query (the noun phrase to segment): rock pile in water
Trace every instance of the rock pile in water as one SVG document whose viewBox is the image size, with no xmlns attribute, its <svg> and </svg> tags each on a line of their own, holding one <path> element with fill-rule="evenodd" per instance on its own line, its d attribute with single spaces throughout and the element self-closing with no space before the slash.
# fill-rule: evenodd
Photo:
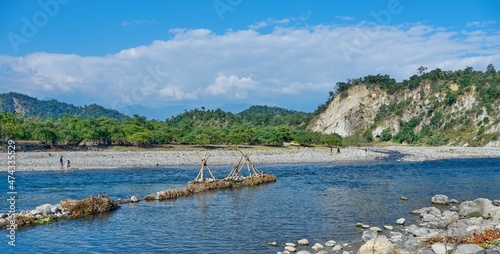
<svg viewBox="0 0 500 254">
<path fill-rule="evenodd" d="M 4 213 L 0 214 L 0 228 L 6 228 L 11 225 L 11 222 L 14 218 L 16 227 L 29 226 L 33 225 L 44 224 L 63 219 L 80 218 L 90 216 L 115 210 L 119 207 L 116 202 L 106 196 L 100 195 L 96 196 L 90 196 L 87 198 L 79 200 L 64 199 L 58 204 L 53 205 L 51 204 L 45 204 L 37 207 L 33 210 L 23 211 L 13 214 L 8 214 Z"/>
</svg>

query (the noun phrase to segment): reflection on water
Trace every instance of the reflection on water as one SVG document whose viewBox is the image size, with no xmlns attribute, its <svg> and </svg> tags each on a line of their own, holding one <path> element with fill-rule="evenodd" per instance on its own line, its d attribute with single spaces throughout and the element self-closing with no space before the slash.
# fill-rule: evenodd
<svg viewBox="0 0 500 254">
<path fill-rule="evenodd" d="M 147 202 L 123 205 L 118 211 L 90 219 L 61 221 L 50 225 L 19 230 L 16 247 L 7 249 L 16 253 L 52 252 L 87 253 L 112 252 L 213 253 L 275 253 L 281 250 L 285 242 L 305 238 L 322 243 L 331 239 L 341 242 L 360 239 L 361 233 L 354 225 L 358 222 L 380 226 L 395 224 L 395 220 L 401 217 L 412 219 L 408 212 L 414 209 L 430 205 L 430 196 L 441 193 L 460 200 L 482 197 L 499 200 L 500 185 L 499 159 L 475 159 L 412 163 L 380 161 L 372 163 L 266 165 L 259 166 L 263 171 L 278 175 L 278 182 L 252 187 L 208 192 L 175 200 Z M 195 177 L 199 167 L 171 167 L 167 168 L 152 168 L 78 171 L 69 173 L 53 172 L 19 172 L 16 179 L 20 199 L 18 203 L 18 209 L 31 209 L 45 203 L 55 203 L 64 198 L 82 198 L 102 192 L 115 199 L 133 195 L 142 196 L 168 188 L 180 188 Z M 214 174 L 219 177 L 226 176 L 227 167 L 212 167 Z M 266 246 L 267 241 L 278 241 L 279 247 Z M 6 210 L 6 202 L 1 202 L 0 208 Z M 400 201 L 401 196 L 409 197 L 409 201 Z M 0 253 L 7 245 L 0 242 Z"/>
</svg>

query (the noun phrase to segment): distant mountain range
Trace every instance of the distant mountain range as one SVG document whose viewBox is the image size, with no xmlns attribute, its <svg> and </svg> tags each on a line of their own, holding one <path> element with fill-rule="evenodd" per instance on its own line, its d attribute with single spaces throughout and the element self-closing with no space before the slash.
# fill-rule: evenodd
<svg viewBox="0 0 500 254">
<path fill-rule="evenodd" d="M 43 118 L 43 119 L 50 118 L 56 118 L 66 114 L 82 116 L 83 118 L 87 118 L 94 117 L 92 118 L 105 117 L 114 118 L 121 121 L 127 116 L 115 110 L 105 108 L 101 106 L 94 104 L 87 105 L 83 107 L 56 101 L 57 100 L 40 100 L 23 94 L 12 92 L 0 94 L 0 110 L 4 112 L 15 112 L 29 116 Z"/>
<path fill-rule="evenodd" d="M 108 109 L 98 105 L 94 104 L 83 106 L 77 106 L 52 99 L 41 100 L 21 93 L 9 92 L 0 94 L 0 111 L 7 112 L 15 112 L 23 114 L 27 116 L 38 117 L 43 119 L 50 118 L 56 118 L 66 114 L 82 116 L 84 118 L 89 118 L 108 117 L 117 119 L 121 121 L 127 116 L 132 116 L 135 114 L 146 117 L 148 119 L 154 119 L 163 121 L 184 113 L 194 109 L 192 105 L 175 105 L 158 108 L 152 108 L 140 105 L 135 105 L 119 108 L 118 110 Z M 230 112 L 236 114 L 248 109 L 252 106 L 251 104 L 242 103 L 238 104 L 227 104 L 220 107 L 220 109 L 226 112 Z"/>
</svg>

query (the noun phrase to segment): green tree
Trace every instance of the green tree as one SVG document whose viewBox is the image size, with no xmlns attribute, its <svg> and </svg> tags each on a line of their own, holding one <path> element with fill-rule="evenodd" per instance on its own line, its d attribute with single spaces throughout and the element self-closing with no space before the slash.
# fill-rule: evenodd
<svg viewBox="0 0 500 254">
<path fill-rule="evenodd" d="M 392 139 L 392 135 L 390 129 L 387 128 L 383 130 L 380 135 L 380 141 L 384 142 L 389 141 Z"/>
<path fill-rule="evenodd" d="M 323 135 L 320 142 L 328 146 L 341 146 L 342 144 L 342 137 L 336 133 L 332 133 L 332 134 Z"/>
<path fill-rule="evenodd" d="M 0 134 L 2 139 L 17 138 L 22 137 L 23 133 L 21 127 L 21 121 L 20 116 L 16 113 L 0 113 Z"/>
</svg>

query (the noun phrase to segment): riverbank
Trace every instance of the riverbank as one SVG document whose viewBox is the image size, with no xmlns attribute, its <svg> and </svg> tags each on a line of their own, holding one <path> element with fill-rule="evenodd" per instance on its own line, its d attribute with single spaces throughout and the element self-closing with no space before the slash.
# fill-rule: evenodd
<svg viewBox="0 0 500 254">
<path fill-rule="evenodd" d="M 278 148 L 246 147 L 241 150 L 250 155 L 251 161 L 257 164 L 317 163 L 354 162 L 370 161 L 387 157 L 391 154 L 403 154 L 397 158 L 403 161 L 420 161 L 459 158 L 500 158 L 500 148 L 470 147 L 422 147 L 389 146 L 385 147 L 352 147 L 342 148 L 339 153 L 334 149 L 322 147 L 302 147 Z M 59 160 L 60 156 L 71 161 L 71 170 L 77 170 L 134 167 L 176 166 L 191 165 L 200 165 L 199 152 L 201 156 L 205 149 L 201 148 L 179 150 L 161 150 L 139 149 L 128 151 L 120 151 L 113 149 L 106 149 L 95 151 L 61 151 L 39 152 L 28 152 L 16 151 L 16 171 L 51 171 L 60 170 Z M 208 165 L 229 165 L 237 163 L 241 156 L 240 152 L 229 147 L 224 147 L 206 150 L 209 156 Z M 7 165 L 8 157 L 5 152 L 0 159 L 1 165 Z M 8 167 L 1 167 L 0 171 L 6 171 Z"/>
</svg>

